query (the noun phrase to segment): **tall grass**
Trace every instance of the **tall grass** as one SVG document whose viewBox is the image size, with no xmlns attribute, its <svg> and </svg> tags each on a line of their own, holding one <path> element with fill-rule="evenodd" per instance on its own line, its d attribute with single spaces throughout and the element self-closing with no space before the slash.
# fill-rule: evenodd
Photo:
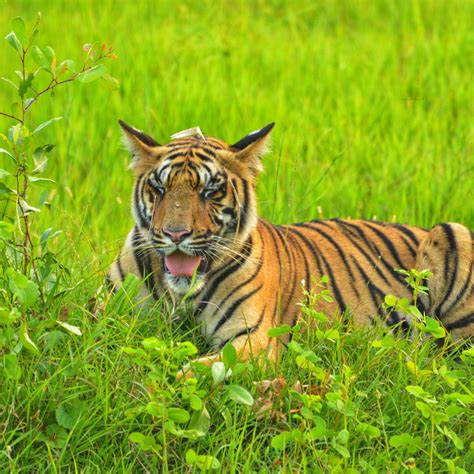
<svg viewBox="0 0 474 474">
<path fill-rule="evenodd" d="M 273 132 L 273 152 L 264 158 L 265 169 L 258 186 L 261 216 L 279 223 L 322 217 L 362 217 L 410 223 L 428 227 L 440 221 L 459 221 L 474 229 L 474 160 L 472 154 L 472 33 L 473 3 L 466 0 L 288 1 L 197 2 L 90 0 L 46 2 L 6 1 L 0 11 L 3 36 L 10 32 L 9 19 L 19 15 L 31 21 L 39 9 L 44 15 L 40 43 L 53 45 L 59 57 L 81 57 L 81 44 L 99 40 L 113 45 L 119 57 L 110 70 L 122 83 L 119 91 L 73 84 L 36 109 L 37 118 L 61 115 L 65 120 L 43 131 L 57 147 L 49 162 L 48 174 L 59 183 L 49 197 L 51 208 L 35 224 L 39 230 L 50 226 L 65 231 L 54 243 L 71 274 L 65 293 L 44 317 L 52 320 L 64 314 L 83 328 L 83 338 L 49 336 L 38 342 L 45 355 L 30 365 L 26 360 L 20 385 L 0 387 L 0 469 L 26 472 L 159 470 L 159 461 L 127 441 L 130 431 L 150 431 L 151 422 L 126 411 L 146 401 L 145 368 L 133 364 L 121 350 L 126 346 L 138 347 L 142 338 L 156 335 L 166 340 L 198 337 L 195 332 L 171 326 L 154 312 L 112 310 L 104 315 L 92 316 L 86 305 L 132 224 L 129 201 L 133 180 L 127 168 L 130 159 L 119 143 L 118 117 L 165 142 L 175 132 L 198 124 L 205 133 L 231 142 L 274 120 L 277 125 Z M 315 448 L 298 445 L 285 452 L 271 447 L 271 437 L 295 425 L 291 418 L 283 426 L 271 419 L 257 421 L 251 410 L 235 408 L 228 419 L 212 412 L 212 432 L 205 440 L 170 444 L 170 470 L 184 467 L 184 452 L 190 447 L 217 457 L 225 470 L 256 471 L 295 469 L 338 471 L 384 469 L 394 472 L 413 462 L 425 470 L 450 468 L 440 457 L 452 459 L 467 471 L 472 467 L 467 436 L 473 425 L 468 416 L 460 416 L 453 429 L 464 439 L 465 448 L 458 451 L 444 435 L 431 433 L 404 388 L 412 380 L 401 353 L 373 353 L 372 336 L 346 334 L 336 352 L 322 345 L 316 352 L 339 378 L 347 366 L 358 376 L 353 386 L 355 404 L 382 433 L 375 442 L 363 434 L 351 447 L 350 460 L 328 450 L 326 458 Z M 55 411 L 63 401 L 81 399 L 87 409 L 60 449 L 41 440 L 41 435 L 57 421 Z M 390 436 L 406 431 L 421 435 L 424 446 L 416 455 L 397 451 L 387 442 Z M 292 354 L 287 354 L 276 372 L 238 378 L 249 388 L 254 378 L 283 374 L 291 387 L 301 375 Z M 16 53 L 4 45 L 0 57 L 0 75 L 10 71 Z M 421 349 L 427 358 L 424 367 L 455 363 L 448 357 Z M 439 395 L 446 388 L 436 376 L 423 380 L 425 390 Z M 462 383 L 472 391 L 472 371 L 466 358 Z M 438 456 L 430 466 L 428 445 L 435 436 Z M 0 86 L 0 104 L 11 103 L 10 90 Z M 342 414 L 332 428 L 341 430 L 345 419 Z M 1 133 L 10 123 L 0 116 Z"/>
</svg>

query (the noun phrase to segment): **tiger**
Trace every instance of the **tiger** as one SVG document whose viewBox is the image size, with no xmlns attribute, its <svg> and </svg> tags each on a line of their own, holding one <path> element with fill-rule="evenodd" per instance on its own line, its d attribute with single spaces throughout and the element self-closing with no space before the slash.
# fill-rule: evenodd
<svg viewBox="0 0 474 474">
<path fill-rule="evenodd" d="M 257 216 L 256 181 L 263 168 L 262 157 L 267 152 L 273 122 L 232 144 L 198 133 L 174 139 L 162 146 L 150 136 L 120 120 L 125 144 L 132 156 L 131 167 L 136 178 L 132 198 L 132 210 L 135 223 L 108 274 L 111 283 L 117 290 L 130 272 L 144 280 L 140 298 L 156 300 L 162 298 L 175 302 L 186 295 L 195 315 L 195 320 L 213 351 L 199 361 L 209 365 L 219 358 L 223 347 L 230 342 L 244 361 L 264 351 L 270 359 L 276 351 L 272 346 L 268 330 L 283 324 L 294 326 L 300 316 L 302 298 L 323 275 L 328 281 L 328 288 L 333 297 L 319 302 L 318 310 L 329 315 L 350 315 L 355 325 L 373 324 L 377 317 L 390 326 L 403 326 L 409 324 L 402 313 L 384 310 L 384 298 L 387 293 L 410 299 L 413 292 L 397 269 L 429 269 L 433 275 L 427 281 L 428 293 L 418 299 L 421 310 L 439 319 L 455 340 L 472 336 L 474 329 L 474 235 L 466 226 L 456 223 L 442 223 L 431 229 L 416 226 L 367 220 L 339 219 L 315 220 L 287 225 L 275 225 Z"/>
</svg>

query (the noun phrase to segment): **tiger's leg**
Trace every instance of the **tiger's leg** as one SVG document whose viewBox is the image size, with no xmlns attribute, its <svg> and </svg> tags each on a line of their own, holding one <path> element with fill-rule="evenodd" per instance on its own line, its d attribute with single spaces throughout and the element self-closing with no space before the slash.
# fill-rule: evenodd
<svg viewBox="0 0 474 474">
<path fill-rule="evenodd" d="M 444 223 L 435 226 L 421 242 L 418 250 L 416 264 L 417 269 L 428 269 L 433 273 L 428 282 L 428 296 L 422 296 L 421 300 L 428 315 L 437 317 L 452 334 L 454 341 L 474 335 L 474 241 L 472 232 L 461 224 L 453 223 Z"/>
</svg>

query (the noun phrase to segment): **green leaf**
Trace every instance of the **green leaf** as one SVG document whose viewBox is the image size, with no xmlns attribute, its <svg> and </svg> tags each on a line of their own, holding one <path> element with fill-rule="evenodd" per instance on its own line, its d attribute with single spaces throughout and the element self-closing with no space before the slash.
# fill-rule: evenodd
<svg viewBox="0 0 474 474">
<path fill-rule="evenodd" d="M 129 435 L 129 440 L 134 443 L 138 444 L 144 451 L 153 451 L 159 448 L 156 441 L 152 435 L 147 436 L 142 434 L 138 432 L 134 432 Z"/>
<path fill-rule="evenodd" d="M 55 424 L 50 424 L 46 429 L 46 434 L 40 434 L 39 439 L 44 442 L 48 445 L 54 448 L 59 449 L 63 448 L 66 444 L 67 440 L 67 434 L 66 430 L 62 427 Z"/>
<path fill-rule="evenodd" d="M 37 285 L 33 282 L 28 280 L 25 276 L 18 272 L 16 272 L 11 268 L 9 268 L 6 273 L 9 278 L 9 285 L 10 289 L 23 305 L 25 309 L 29 309 L 38 299 L 39 295 L 39 291 Z"/>
<path fill-rule="evenodd" d="M 454 393 L 449 393 L 444 395 L 444 398 L 448 400 L 452 400 L 457 401 L 463 404 L 465 404 L 474 403 L 474 396 L 470 394 L 465 393 L 465 394 L 457 392 L 452 392 Z"/>
<path fill-rule="evenodd" d="M 224 380 L 226 375 L 226 370 L 225 366 L 223 362 L 216 362 L 212 364 L 211 372 L 212 376 L 214 385 L 218 384 Z"/>
<path fill-rule="evenodd" d="M 205 406 L 199 411 L 195 411 L 191 417 L 190 421 L 188 426 L 189 430 L 195 430 L 199 436 L 203 436 L 207 434 L 209 430 L 210 424 L 210 416 L 208 411 Z"/>
<path fill-rule="evenodd" d="M 14 82 L 7 78 L 2 76 L 0 79 L 7 83 L 11 86 L 16 90 L 18 90 L 18 87 Z"/>
<path fill-rule="evenodd" d="M 160 418 L 165 416 L 166 414 L 166 409 L 164 405 L 157 402 L 149 402 L 146 406 L 146 411 L 151 415 Z"/>
<path fill-rule="evenodd" d="M 280 450 L 284 450 L 287 445 L 292 441 L 292 437 L 290 432 L 286 431 L 283 432 L 273 437 L 271 442 L 271 446 L 275 449 Z"/>
<path fill-rule="evenodd" d="M 144 443 L 147 437 L 141 433 L 137 432 L 132 432 L 129 436 L 129 440 L 134 443 L 139 444 L 140 444 Z"/>
<path fill-rule="evenodd" d="M 384 302 L 387 307 L 392 307 L 396 306 L 397 302 L 397 298 L 395 296 L 391 295 L 386 295 L 384 299 Z"/>
<path fill-rule="evenodd" d="M 298 343 L 295 341 L 290 341 L 287 345 L 288 348 L 294 352 L 298 353 L 302 353 L 304 350 L 302 346 Z"/>
<path fill-rule="evenodd" d="M 372 425 L 365 423 L 361 423 L 357 426 L 356 431 L 366 434 L 368 437 L 372 438 L 376 438 L 380 436 L 381 434 L 380 429 Z"/>
<path fill-rule="evenodd" d="M 56 54 L 54 50 L 49 46 L 45 46 L 42 51 L 45 59 L 45 65 L 46 63 L 45 69 L 47 69 L 53 76 L 53 78 L 55 74 L 56 58 Z"/>
<path fill-rule="evenodd" d="M 277 337 L 286 334 L 291 333 L 291 326 L 290 326 L 286 324 L 280 326 L 269 329 L 267 333 L 269 337 Z"/>
<path fill-rule="evenodd" d="M 420 386 L 413 386 L 410 385 L 406 386 L 407 393 L 408 392 L 416 397 L 424 400 L 430 403 L 437 403 L 437 400 L 434 398 L 430 398 L 431 394 L 422 389 Z"/>
<path fill-rule="evenodd" d="M 42 13 L 38 12 L 36 20 L 32 30 L 32 33 L 30 37 L 28 42 L 27 49 L 30 47 L 36 38 L 36 37 L 39 32 L 39 26 L 41 19 L 41 14 Z"/>
<path fill-rule="evenodd" d="M 3 366 L 5 374 L 7 378 L 16 379 L 20 379 L 22 373 L 20 365 L 19 365 L 17 356 L 12 353 L 4 356 L 3 361 Z"/>
<path fill-rule="evenodd" d="M 6 176 L 10 176 L 13 175 L 9 172 L 5 170 L 0 168 L 0 179 L 2 179 L 6 177 Z"/>
<path fill-rule="evenodd" d="M 391 437 L 389 441 L 390 445 L 396 448 L 402 448 L 407 449 L 408 453 L 413 454 L 420 450 L 422 448 L 423 444 L 421 437 L 414 437 L 408 433 L 403 433 L 400 435 L 396 435 Z"/>
<path fill-rule="evenodd" d="M 21 313 L 15 308 L 11 309 L 11 310 L 4 308 L 0 308 L 0 324 L 6 325 L 8 326 L 15 322 L 16 321 L 21 318 Z"/>
<path fill-rule="evenodd" d="M 195 394 L 191 394 L 189 397 L 189 399 L 190 405 L 193 410 L 201 410 L 203 406 L 203 403 L 201 399 Z"/>
<path fill-rule="evenodd" d="M 20 57 L 22 57 L 23 53 L 23 51 L 22 46 L 15 33 L 14 32 L 10 32 L 5 38 L 10 45 L 17 51 Z"/>
<path fill-rule="evenodd" d="M 316 415 L 313 419 L 313 424 L 314 426 L 311 431 L 311 435 L 314 439 L 323 438 L 328 435 L 327 425 L 325 420 L 321 417 Z"/>
<path fill-rule="evenodd" d="M 423 402 L 416 402 L 416 406 L 422 413 L 425 418 L 429 418 L 431 416 L 432 412 L 432 410 L 430 406 Z"/>
<path fill-rule="evenodd" d="M 61 62 L 60 66 L 64 67 L 65 66 L 67 70 L 75 74 L 76 72 L 77 74 L 77 69 L 74 61 L 70 59 Z"/>
<path fill-rule="evenodd" d="M 27 349 L 27 350 L 35 355 L 41 355 L 40 351 L 36 345 L 31 339 L 28 333 L 26 323 L 23 323 L 21 327 L 19 335 L 20 335 L 20 341 L 25 349 Z"/>
<path fill-rule="evenodd" d="M 430 317 L 426 316 L 425 321 L 424 320 L 425 324 L 424 332 L 427 332 L 433 335 L 433 337 L 438 338 L 443 338 L 447 335 L 445 330 L 438 321 Z"/>
<path fill-rule="evenodd" d="M 18 91 L 19 96 L 23 99 L 28 90 L 32 85 L 33 81 L 35 77 L 33 73 L 29 73 L 26 79 L 21 81 L 19 86 Z"/>
<path fill-rule="evenodd" d="M 2 148 L 0 148 L 0 154 L 4 154 L 14 159 L 14 156 L 8 151 Z"/>
<path fill-rule="evenodd" d="M 73 335 L 81 336 L 82 334 L 81 329 L 77 326 L 71 325 L 65 322 L 58 320 L 55 322 L 68 332 Z"/>
<path fill-rule="evenodd" d="M 209 455 L 199 455 L 196 462 L 197 466 L 204 472 L 208 470 L 218 470 L 220 467 L 220 463 L 217 458 L 214 457 Z"/>
<path fill-rule="evenodd" d="M 464 448 L 464 443 L 461 438 L 458 437 L 457 434 L 452 431 L 446 427 L 441 428 L 443 429 L 438 428 L 440 432 L 444 433 L 453 443 L 458 450 L 463 450 Z"/>
<path fill-rule="evenodd" d="M 254 402 L 252 395 L 244 388 L 238 385 L 230 385 L 227 387 L 228 393 L 230 398 L 236 402 L 250 406 L 252 406 Z"/>
<path fill-rule="evenodd" d="M 173 407 L 168 409 L 168 415 L 169 419 L 170 419 L 176 423 L 180 424 L 184 424 L 188 422 L 190 418 L 190 417 L 189 413 L 185 410 L 180 408 Z"/>
<path fill-rule="evenodd" d="M 59 425 L 67 429 L 71 429 L 75 426 L 79 419 L 84 409 L 83 403 L 78 400 L 77 401 L 62 404 L 57 407 L 55 411 L 56 420 Z"/>
<path fill-rule="evenodd" d="M 106 73 L 106 66 L 103 64 L 99 64 L 79 74 L 77 77 L 80 82 L 85 83 L 91 82 L 97 79 Z"/>
<path fill-rule="evenodd" d="M 28 176 L 28 180 L 31 184 L 36 185 L 40 187 L 46 188 L 50 188 L 57 183 L 54 180 L 46 178 L 42 178 L 33 176 L 29 175 L 31 176 Z"/>
<path fill-rule="evenodd" d="M 50 66 L 50 64 L 43 51 L 41 48 L 35 45 L 31 49 L 31 55 L 36 64 L 41 68 L 48 70 L 49 70 Z"/>
<path fill-rule="evenodd" d="M 196 453 L 193 449 L 188 449 L 185 456 L 186 462 L 187 464 L 194 465 L 196 462 L 198 457 Z"/>
<path fill-rule="evenodd" d="M 224 347 L 222 351 L 223 361 L 226 367 L 232 367 L 236 364 L 237 360 L 237 352 L 235 348 L 232 343 L 227 343 Z"/>
<path fill-rule="evenodd" d="M 12 20 L 12 26 L 15 33 L 19 41 L 22 45 L 26 44 L 27 39 L 26 30 L 25 24 L 23 19 L 21 17 L 17 17 Z"/>
<path fill-rule="evenodd" d="M 348 459 L 350 456 L 350 454 L 348 450 L 345 446 L 340 445 L 335 442 L 333 442 L 332 445 L 333 447 L 343 458 Z"/>
<path fill-rule="evenodd" d="M 32 213 L 39 213 L 40 211 L 40 209 L 36 207 L 32 206 L 25 201 L 26 200 L 21 199 L 20 201 L 21 203 L 22 211 L 24 215 L 28 215 Z"/>
<path fill-rule="evenodd" d="M 35 128 L 32 133 L 32 135 L 37 133 L 55 121 L 61 120 L 63 118 L 61 117 L 56 117 L 42 123 Z"/>
<path fill-rule="evenodd" d="M 337 442 L 345 445 L 348 442 L 350 434 L 349 431 L 344 429 L 339 432 L 336 438 L 336 440 Z"/>
</svg>

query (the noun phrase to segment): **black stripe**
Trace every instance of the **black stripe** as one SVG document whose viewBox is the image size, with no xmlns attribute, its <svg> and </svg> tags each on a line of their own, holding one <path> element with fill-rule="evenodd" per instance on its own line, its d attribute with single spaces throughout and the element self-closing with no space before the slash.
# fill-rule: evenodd
<svg viewBox="0 0 474 474">
<path fill-rule="evenodd" d="M 383 265 L 393 278 L 404 287 L 406 287 L 406 283 L 402 275 L 394 271 L 394 268 L 384 259 L 380 250 L 373 241 L 368 238 L 363 230 L 358 226 L 349 222 L 335 219 L 338 223 L 355 231 L 358 235 L 365 243 L 369 249 L 373 252 L 376 257 Z"/>
<path fill-rule="evenodd" d="M 195 156 L 196 156 L 204 162 L 213 162 L 212 158 L 204 154 L 199 151 L 196 151 L 194 152 Z M 215 155 L 214 153 L 212 157 L 216 156 Z"/>
<path fill-rule="evenodd" d="M 253 248 L 252 236 L 251 235 L 244 245 L 242 254 L 239 254 L 235 261 L 230 265 L 215 270 L 212 276 L 216 275 L 215 278 L 210 285 L 206 290 L 200 301 L 198 309 L 202 310 L 212 298 L 214 294 L 217 290 L 219 286 L 227 277 L 231 275 L 243 265 L 246 260 L 249 256 Z"/>
<path fill-rule="evenodd" d="M 117 263 L 117 267 L 119 271 L 120 277 L 122 281 L 123 282 L 125 278 L 125 273 L 122 266 L 121 262 L 122 250 L 120 250 L 116 261 Z"/>
<path fill-rule="evenodd" d="M 150 294 L 156 299 L 158 299 L 158 296 L 155 284 L 154 273 L 152 268 L 151 261 L 148 251 L 141 249 L 143 242 L 141 235 L 137 226 L 135 226 L 132 237 L 133 249 L 134 256 L 137 266 L 146 285 Z"/>
<path fill-rule="evenodd" d="M 441 311 L 444 304 L 450 297 L 454 287 L 455 282 L 457 278 L 459 259 L 456 240 L 455 236 L 450 225 L 446 223 L 440 224 L 440 225 L 444 231 L 450 246 L 449 250 L 445 250 L 446 254 L 445 263 L 445 282 L 447 280 L 449 265 L 448 257 L 452 257 L 453 254 L 455 258 L 454 258 L 453 262 L 454 266 L 452 274 L 448 288 L 442 301 L 434 311 L 435 316 L 441 317 L 442 311 Z"/>
<path fill-rule="evenodd" d="M 134 203 L 133 203 L 136 215 L 138 216 L 138 223 L 141 227 L 145 228 L 149 228 L 150 221 L 142 212 L 141 208 L 142 198 L 142 190 L 143 186 L 142 185 L 144 181 L 144 175 L 140 175 L 137 179 L 134 190 Z"/>
<path fill-rule="evenodd" d="M 466 315 L 461 316 L 460 318 L 453 322 L 448 324 L 445 324 L 445 328 L 448 330 L 456 329 L 465 327 L 469 325 L 470 324 L 474 323 L 474 312 Z"/>
<path fill-rule="evenodd" d="M 300 238 L 306 245 L 315 259 L 317 260 L 317 264 L 319 273 L 319 278 L 324 275 L 328 276 L 330 280 L 330 284 L 334 292 L 334 295 L 340 310 L 343 314 L 346 310 L 346 307 L 335 278 L 330 266 L 327 261 L 323 255 L 316 251 L 315 246 L 306 236 L 292 226 L 287 228 Z M 321 259 L 325 268 L 325 271 L 322 271 Z"/>
<path fill-rule="evenodd" d="M 391 226 L 402 232 L 417 246 L 419 245 L 419 240 L 416 236 L 410 229 L 405 226 L 404 225 L 395 223 L 396 224 L 391 224 Z"/>
<path fill-rule="evenodd" d="M 369 222 L 365 222 L 365 225 L 371 229 L 383 242 L 392 255 L 392 256 L 397 263 L 401 269 L 405 269 L 405 265 L 402 261 L 392 241 L 381 231 L 376 227 Z"/>
<path fill-rule="evenodd" d="M 444 310 L 440 309 L 440 313 L 444 314 L 448 314 L 463 298 L 472 282 L 471 283 L 472 273 L 472 264 L 467 278 L 464 285 L 458 293 L 454 299 L 454 301 L 448 308 Z M 441 304 L 441 308 L 443 307 L 446 302 L 446 300 Z"/>
<path fill-rule="evenodd" d="M 246 285 L 250 283 L 256 278 L 262 267 L 263 263 L 263 259 L 260 259 L 259 263 L 255 271 L 251 274 L 249 278 L 244 281 L 237 286 L 233 288 L 231 292 L 227 294 L 221 302 L 221 303 L 217 305 L 217 308 L 215 312 L 214 310 L 214 314 L 227 303 L 229 299 L 233 296 L 241 289 Z"/>
<path fill-rule="evenodd" d="M 325 274 L 325 270 L 323 268 L 321 261 L 321 257 L 317 251 L 315 246 L 313 242 L 308 239 L 305 235 L 296 229 L 291 226 L 287 226 L 288 231 L 292 233 L 304 242 L 306 247 L 309 249 L 311 254 L 314 258 L 316 262 L 317 269 L 319 274 L 318 277 L 319 278 Z M 296 238 L 295 236 L 295 240 L 297 240 Z"/>
<path fill-rule="evenodd" d="M 226 340 L 219 344 L 219 349 L 222 349 L 228 342 L 232 340 L 233 341 L 238 338 L 244 335 L 248 336 L 257 330 L 260 326 L 264 316 L 266 306 L 265 305 L 261 313 L 257 322 L 253 327 L 249 328 L 245 328 L 241 330 L 236 334 L 226 339 Z"/>
<path fill-rule="evenodd" d="M 260 219 L 261 224 L 264 226 L 270 237 L 274 246 L 277 257 L 279 277 L 278 279 L 279 283 L 279 288 L 281 287 L 282 279 L 282 275 L 280 261 L 281 263 L 281 257 L 278 246 L 275 236 L 273 232 L 273 226 L 265 221 Z M 275 302 L 274 310 L 272 316 L 272 320 L 273 324 L 276 321 L 278 308 L 279 299 L 278 294 L 279 296 L 279 291 L 277 291 Z"/>
<path fill-rule="evenodd" d="M 416 255 L 417 255 L 416 249 L 413 248 L 411 244 L 404 236 L 400 236 L 401 239 L 407 248 L 413 259 L 416 259 Z"/>
<path fill-rule="evenodd" d="M 251 292 L 247 294 L 242 296 L 234 302 L 221 318 L 215 327 L 213 331 L 214 334 L 231 318 L 239 306 L 258 292 L 264 286 L 261 284 Z"/>
<path fill-rule="evenodd" d="M 364 270 L 359 264 L 353 256 L 351 256 L 353 262 L 357 268 L 369 290 L 371 298 L 375 307 L 375 312 L 377 313 L 381 303 L 381 300 L 378 299 L 377 296 L 381 296 L 383 301 L 384 293 L 373 283 L 372 283 L 366 272 Z"/>
<path fill-rule="evenodd" d="M 249 200 L 250 202 L 249 195 L 248 185 L 245 180 L 241 180 L 242 185 L 243 189 L 243 202 L 240 210 L 239 231 L 243 229 L 245 229 L 246 221 L 247 223 L 248 214 Z"/>
<path fill-rule="evenodd" d="M 286 315 L 294 295 L 297 283 L 296 273 L 297 269 L 295 263 L 293 251 L 293 247 L 289 248 L 287 241 L 283 235 L 281 229 L 277 226 L 272 225 L 272 230 L 274 230 L 277 235 L 286 254 L 289 264 L 289 268 L 285 269 L 289 272 L 288 278 L 291 282 L 291 287 L 286 295 L 286 303 L 284 308 L 282 308 L 282 314 Z"/>
<path fill-rule="evenodd" d="M 344 234 L 346 238 L 348 238 L 353 245 L 357 248 L 368 261 L 370 265 L 374 268 L 377 273 L 383 280 L 386 284 L 390 286 L 390 282 L 382 271 L 377 263 L 362 247 L 352 236 L 353 234 L 350 233 L 349 229 L 346 229 L 342 224 L 341 229 Z"/>
<path fill-rule="evenodd" d="M 291 241 L 301 256 L 303 260 L 305 268 L 305 289 L 308 291 L 312 290 L 311 289 L 311 274 L 306 256 L 299 242 L 292 234 L 288 233 L 287 236 Z M 288 229 L 289 228 L 285 227 L 284 228 L 288 230 Z"/>
<path fill-rule="evenodd" d="M 354 283 L 356 280 L 348 261 L 346 256 L 339 245 L 332 237 L 322 230 L 317 228 L 312 225 L 303 223 L 298 225 L 299 227 L 303 227 L 315 232 L 316 232 L 328 241 L 335 248 L 341 259 L 346 269 L 350 276 L 353 283 L 352 288 L 358 298 L 360 295 Z"/>
</svg>

